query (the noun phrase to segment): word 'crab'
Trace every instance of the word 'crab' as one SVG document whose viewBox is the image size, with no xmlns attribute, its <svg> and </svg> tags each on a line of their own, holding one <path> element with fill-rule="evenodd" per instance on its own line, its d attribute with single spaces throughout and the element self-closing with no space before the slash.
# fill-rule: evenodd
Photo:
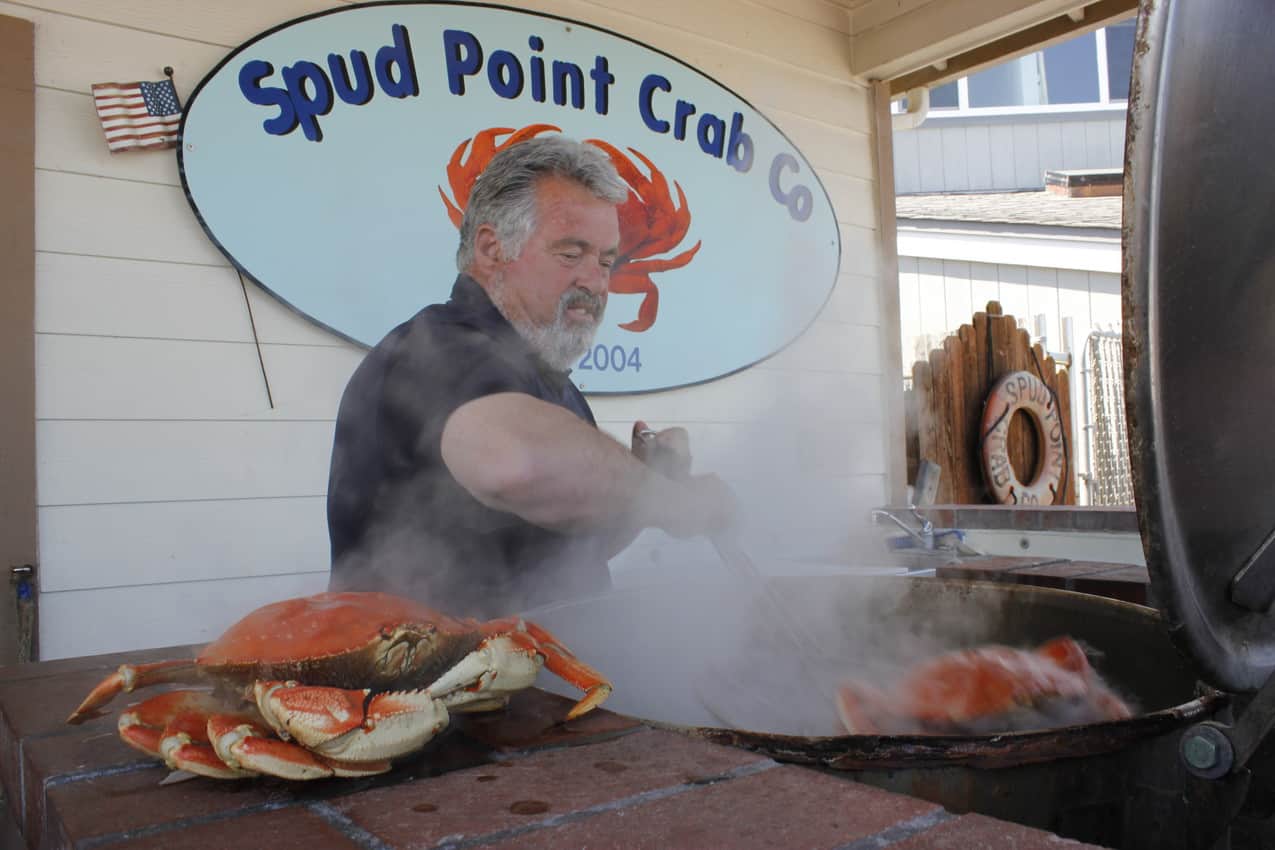
<svg viewBox="0 0 1275 850">
<path fill-rule="evenodd" d="M 511 694 L 532 685 L 542 665 L 586 693 L 566 715 L 570 720 L 596 707 L 611 693 L 611 684 L 539 627 L 517 618 L 481 622 L 443 615 L 411 600 L 380 593 L 325 593 L 266 605 L 243 618 L 195 658 L 121 667 L 98 685 L 68 719 L 73 725 L 105 713 L 101 708 L 119 693 L 154 684 L 212 682 L 214 691 L 174 690 L 141 702 L 120 715 L 119 730 L 124 741 L 178 769 L 213 778 L 234 778 L 263 774 L 298 780 L 337 776 L 363 776 L 389 771 L 391 760 L 419 750 L 449 723 L 449 714 L 504 708 Z"/>
<path fill-rule="evenodd" d="M 979 734 L 1088 723 L 1127 718 L 1131 713 L 1127 705 L 1101 682 L 1078 643 L 1069 637 L 1058 637 L 1031 651 L 995 645 L 953 652 L 918 665 L 886 691 L 864 682 L 848 682 L 837 692 L 837 707 L 843 724 L 851 734 Z"/>
</svg>

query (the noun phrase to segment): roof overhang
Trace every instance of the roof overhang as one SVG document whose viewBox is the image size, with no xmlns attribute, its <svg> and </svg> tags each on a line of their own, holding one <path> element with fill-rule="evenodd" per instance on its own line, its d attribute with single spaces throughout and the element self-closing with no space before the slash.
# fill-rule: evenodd
<svg viewBox="0 0 1275 850">
<path fill-rule="evenodd" d="M 911 0 L 841 0 L 849 11 L 851 22 L 851 61 L 853 73 L 867 80 L 889 81 L 891 94 L 900 96 L 913 89 L 938 85 L 1011 58 L 1031 52 L 1124 17 L 1137 9 L 1136 0 Z"/>
<path fill-rule="evenodd" d="M 1067 228 L 943 221 L 899 220 L 897 230 L 897 248 L 899 256 L 1001 265 L 1076 270 L 1120 275 L 1121 271 L 1121 240 L 1119 230 Z"/>
</svg>

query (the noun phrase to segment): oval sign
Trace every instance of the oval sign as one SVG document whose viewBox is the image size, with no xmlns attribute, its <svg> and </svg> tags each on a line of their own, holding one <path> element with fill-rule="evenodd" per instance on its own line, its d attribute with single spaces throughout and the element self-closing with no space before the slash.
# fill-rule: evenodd
<svg viewBox="0 0 1275 850">
<path fill-rule="evenodd" d="M 568 20 L 483 4 L 397 2 L 349 7 L 288 22 L 237 48 L 201 82 L 188 101 L 182 125 L 179 164 L 186 195 L 209 236 L 240 270 L 297 311 L 348 339 L 370 346 L 426 304 L 446 300 L 454 280 L 457 228 L 472 181 L 494 152 L 523 138 L 558 132 L 597 144 L 609 154 L 631 187 L 630 200 L 621 208 L 622 262 L 613 274 L 608 308 L 596 343 L 572 372 L 578 386 L 590 393 L 640 392 L 693 384 L 731 373 L 772 355 L 796 339 L 818 314 L 836 282 L 840 253 L 839 231 L 831 204 L 809 163 L 776 127 L 731 91 L 676 59 L 619 35 Z"/>
</svg>

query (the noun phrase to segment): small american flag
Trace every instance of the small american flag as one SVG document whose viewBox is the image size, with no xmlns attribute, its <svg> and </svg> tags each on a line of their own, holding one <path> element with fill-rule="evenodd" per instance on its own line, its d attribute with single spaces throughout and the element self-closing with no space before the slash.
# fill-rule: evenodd
<svg viewBox="0 0 1275 850">
<path fill-rule="evenodd" d="M 157 82 L 109 83 L 93 84 L 92 89 L 96 108 L 111 153 L 131 149 L 170 148 L 176 145 L 182 108 L 171 79 Z"/>
</svg>

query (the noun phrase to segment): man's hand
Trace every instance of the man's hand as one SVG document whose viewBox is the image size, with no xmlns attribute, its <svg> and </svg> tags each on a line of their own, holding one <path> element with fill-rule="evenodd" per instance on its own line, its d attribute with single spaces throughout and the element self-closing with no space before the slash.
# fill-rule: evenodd
<svg viewBox="0 0 1275 850">
<path fill-rule="evenodd" d="M 692 459 L 689 446 L 689 434 L 684 428 L 677 427 L 656 431 L 652 430 L 644 421 L 639 420 L 634 423 L 631 440 L 631 449 L 634 456 L 656 471 L 675 480 L 686 479 L 690 474 Z"/>
<path fill-rule="evenodd" d="M 677 427 L 654 431 L 642 420 L 634 422 L 631 442 L 633 455 L 669 482 L 662 484 L 654 481 L 652 489 L 660 503 L 656 512 L 660 518 L 655 524 L 674 537 L 685 538 L 700 534 L 713 534 L 724 530 L 732 523 L 736 510 L 736 500 L 732 490 L 716 475 L 690 475 L 692 461 L 687 430 Z"/>
</svg>

